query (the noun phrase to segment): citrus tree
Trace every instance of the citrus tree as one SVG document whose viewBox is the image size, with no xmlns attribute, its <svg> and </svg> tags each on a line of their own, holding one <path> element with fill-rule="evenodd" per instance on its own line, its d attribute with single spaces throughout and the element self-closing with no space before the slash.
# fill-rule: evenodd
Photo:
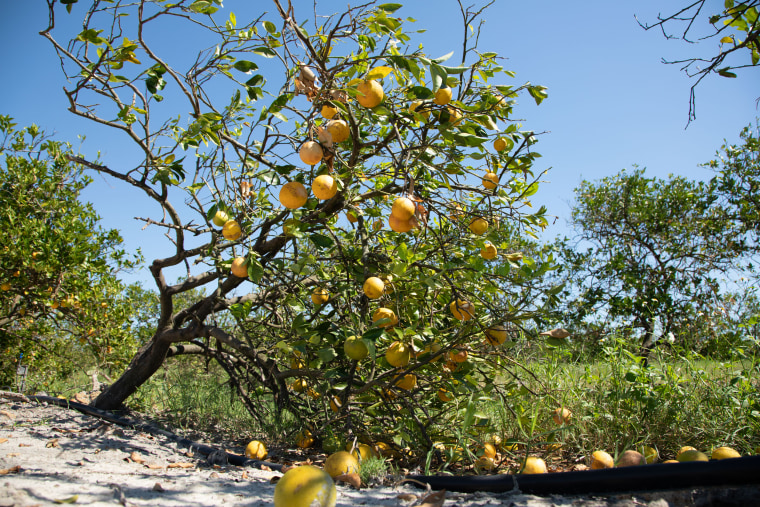
<svg viewBox="0 0 760 507">
<path fill-rule="evenodd" d="M 289 409 L 317 439 L 336 431 L 393 433 L 397 444 L 432 446 L 440 430 L 452 422 L 469 427 L 475 424 L 479 397 L 508 396 L 494 378 L 516 378 L 508 347 L 555 298 L 556 290 L 540 281 L 553 264 L 550 254 L 527 255 L 528 239 L 546 225 L 545 210 L 530 208 L 540 175 L 534 174 L 536 133 L 523 131 L 512 115 L 518 97 L 525 93 L 539 103 L 546 97 L 545 87 L 517 83 L 496 54 L 477 50 L 476 12 L 463 9 L 467 37 L 457 45 L 462 54 L 431 57 L 412 44 L 401 4 L 369 4 L 313 19 L 274 0 L 271 13 L 243 14 L 223 11 L 220 0 L 119 3 L 93 2 L 87 6 L 84 26 L 62 38 L 56 20 L 64 7 L 50 4 L 50 25 L 43 33 L 61 57 L 70 86 L 66 90 L 74 113 L 114 129 L 138 148 L 139 159 L 132 165 L 98 163 L 79 156 L 71 159 L 142 191 L 161 207 L 146 223 L 163 230 L 172 238 L 165 255 L 150 264 L 161 304 L 154 335 L 143 344 L 119 379 L 94 402 L 99 408 L 117 408 L 163 364 L 167 354 L 200 353 L 218 361 L 255 417 L 269 418 Z M 188 274 L 175 282 L 167 280 L 167 272 L 185 265 Z M 193 289 L 203 294 L 187 302 L 178 298 Z M 85 7 L 68 1 L 65 10 L 73 13 Z M 305 432 L 299 442 L 307 446 L 314 440 Z M 166 44 L 169 33 L 182 35 Z"/>
<path fill-rule="evenodd" d="M 92 359 L 94 365 L 124 367 L 123 360 L 134 352 L 134 337 L 121 328 L 132 317 L 122 296 L 125 288 L 116 275 L 119 270 L 132 268 L 137 260 L 121 249 L 122 240 L 117 230 L 104 230 L 98 226 L 99 218 L 91 205 L 80 200 L 80 193 L 91 181 L 83 172 L 83 166 L 70 162 L 71 146 L 49 139 L 36 125 L 18 129 L 10 117 L 0 116 L 0 152 L 4 157 L 0 165 L 0 240 L 3 252 L 0 262 L 0 344 L 3 376 L 0 383 L 10 385 L 17 360 L 32 366 L 42 387 L 64 363 L 61 359 L 64 349 L 81 357 L 84 350 Z"/>
</svg>

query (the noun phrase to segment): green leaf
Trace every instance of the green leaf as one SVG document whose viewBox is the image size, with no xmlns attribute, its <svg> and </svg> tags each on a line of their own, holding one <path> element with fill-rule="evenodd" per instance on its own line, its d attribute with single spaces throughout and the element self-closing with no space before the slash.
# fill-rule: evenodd
<svg viewBox="0 0 760 507">
<path fill-rule="evenodd" d="M 258 66 L 253 62 L 245 60 L 240 60 L 235 62 L 233 66 L 236 70 L 243 72 L 247 72 L 258 69 Z"/>
<path fill-rule="evenodd" d="M 276 171 L 267 170 L 259 173 L 254 177 L 260 180 L 271 185 L 280 185 L 280 178 Z"/>
<path fill-rule="evenodd" d="M 318 357 L 322 360 L 323 363 L 327 363 L 338 357 L 334 349 L 331 347 L 322 349 L 317 352 Z"/>
<path fill-rule="evenodd" d="M 440 66 L 444 69 L 445 69 L 448 74 L 461 74 L 467 71 L 471 67 L 465 66 L 450 67 L 444 66 Z"/>
<path fill-rule="evenodd" d="M 430 64 L 431 75 L 433 83 L 432 90 L 438 90 L 446 81 L 448 76 L 446 70 L 441 66 L 434 63 Z"/>
<path fill-rule="evenodd" d="M 317 247 L 322 248 L 328 248 L 334 245 L 333 239 L 329 237 L 318 233 L 314 233 L 309 236 L 309 238 Z"/>
<path fill-rule="evenodd" d="M 259 283 L 263 277 L 264 273 L 264 269 L 259 260 L 255 258 L 249 257 L 248 262 L 248 275 L 251 280 L 255 283 Z"/>
<path fill-rule="evenodd" d="M 107 42 L 105 38 L 99 37 L 99 35 L 103 30 L 88 29 L 83 31 L 78 35 L 77 34 L 76 40 L 89 43 L 100 44 Z"/>
<path fill-rule="evenodd" d="M 453 56 L 454 52 L 453 51 L 443 56 L 438 58 L 432 59 L 432 63 L 433 62 L 437 64 L 444 63 L 442 62 L 446 61 Z"/>
<path fill-rule="evenodd" d="M 387 4 L 382 4 L 378 6 L 378 10 L 379 9 L 383 10 L 389 13 L 393 13 L 404 5 L 397 3 L 385 3 Z"/>
<path fill-rule="evenodd" d="M 425 87 L 421 86 L 414 86 L 409 90 L 407 94 L 409 98 L 416 99 L 420 99 L 424 100 L 427 99 L 431 99 L 434 97 L 434 93 L 429 89 Z"/>
<path fill-rule="evenodd" d="M 720 69 L 716 72 L 721 76 L 729 78 L 735 78 L 738 76 L 734 73 L 729 71 L 730 67 L 726 67 L 722 69 Z"/>
<path fill-rule="evenodd" d="M 277 28 L 273 22 L 269 21 L 264 21 L 263 23 L 266 30 L 270 33 L 275 33 L 277 32 Z"/>
<path fill-rule="evenodd" d="M 542 86 L 529 86 L 528 90 L 530 94 L 534 99 L 538 106 L 544 99 L 548 97 L 548 93 L 546 92 L 547 88 Z"/>
<path fill-rule="evenodd" d="M 273 58 L 277 53 L 270 48 L 263 46 L 252 49 L 253 53 L 266 58 Z"/>
</svg>

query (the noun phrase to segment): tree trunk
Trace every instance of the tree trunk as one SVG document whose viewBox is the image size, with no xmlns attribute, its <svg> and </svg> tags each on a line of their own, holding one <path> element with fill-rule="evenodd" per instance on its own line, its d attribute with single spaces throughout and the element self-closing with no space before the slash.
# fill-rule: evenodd
<svg viewBox="0 0 760 507">
<path fill-rule="evenodd" d="M 162 366 L 172 342 L 167 332 L 156 332 L 149 342 L 140 348 L 123 374 L 97 397 L 92 404 L 96 408 L 104 410 L 114 410 L 120 408 L 125 400 L 130 396 L 143 384 Z"/>
<path fill-rule="evenodd" d="M 639 355 L 643 357 L 645 367 L 648 363 L 648 358 L 656 342 L 655 334 L 654 333 L 655 325 L 654 321 L 642 319 L 641 326 L 644 330 L 644 335 L 641 346 L 640 345 Z"/>
</svg>

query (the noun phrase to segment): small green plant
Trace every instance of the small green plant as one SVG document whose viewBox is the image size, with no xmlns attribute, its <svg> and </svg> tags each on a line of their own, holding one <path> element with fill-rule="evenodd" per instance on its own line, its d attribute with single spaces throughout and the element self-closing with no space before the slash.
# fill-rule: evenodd
<svg viewBox="0 0 760 507">
<path fill-rule="evenodd" d="M 371 456 L 361 461 L 360 476 L 362 483 L 367 484 L 373 484 L 382 483 L 389 471 L 388 464 L 383 458 Z"/>
</svg>

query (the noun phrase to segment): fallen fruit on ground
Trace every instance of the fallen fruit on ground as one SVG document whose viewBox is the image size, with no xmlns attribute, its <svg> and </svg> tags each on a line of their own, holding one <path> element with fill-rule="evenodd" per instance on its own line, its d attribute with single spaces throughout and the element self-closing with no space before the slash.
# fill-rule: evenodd
<svg viewBox="0 0 760 507">
<path fill-rule="evenodd" d="M 684 446 L 680 448 L 676 454 L 676 459 L 678 459 L 678 456 L 682 453 L 688 451 L 696 451 L 697 449 L 692 446 Z"/>
<path fill-rule="evenodd" d="M 312 191 L 317 199 L 324 200 L 330 199 L 336 195 L 338 190 L 337 186 L 337 182 L 332 176 L 325 174 L 317 176 L 312 183 Z"/>
<path fill-rule="evenodd" d="M 311 298 L 312 302 L 316 305 L 322 305 L 326 303 L 329 299 L 329 292 L 324 288 L 319 287 L 314 289 L 312 293 Z"/>
<path fill-rule="evenodd" d="M 376 299 L 382 296 L 385 286 L 384 282 L 378 277 L 373 276 L 366 279 L 363 285 L 363 291 L 366 296 L 370 299 Z"/>
<path fill-rule="evenodd" d="M 317 165 L 322 159 L 324 154 L 320 144 L 314 141 L 308 141 L 303 143 L 299 151 L 299 157 L 306 165 Z"/>
<path fill-rule="evenodd" d="M 595 469 L 614 468 L 614 461 L 612 457 L 609 453 L 600 450 L 592 453 L 590 465 L 591 469 Z"/>
<path fill-rule="evenodd" d="M 335 507 L 337 492 L 333 479 L 326 471 L 311 465 L 303 465 L 287 471 L 276 484 L 274 495 L 274 507 Z"/>
<path fill-rule="evenodd" d="M 463 321 L 467 321 L 471 319 L 474 315 L 475 307 L 468 301 L 459 299 L 452 302 L 449 307 L 452 314 L 457 320 Z"/>
<path fill-rule="evenodd" d="M 295 209 L 304 205 L 308 199 L 308 192 L 304 185 L 296 180 L 285 184 L 281 189 L 279 196 L 280 203 L 288 209 Z"/>
<path fill-rule="evenodd" d="M 403 343 L 398 341 L 394 341 L 387 350 L 385 356 L 389 364 L 394 367 L 401 367 L 405 366 L 410 362 L 411 356 L 411 351 L 409 347 Z"/>
<path fill-rule="evenodd" d="M 224 225 L 222 230 L 222 234 L 224 238 L 230 241 L 235 241 L 242 236 L 242 231 L 240 226 L 237 221 L 233 220 L 228 220 Z"/>
<path fill-rule="evenodd" d="M 738 451 L 730 447 L 723 446 L 717 448 L 712 451 L 711 458 L 715 460 L 719 460 L 724 459 L 741 457 Z"/>
<path fill-rule="evenodd" d="M 522 474 L 540 474 L 547 473 L 547 468 L 546 464 L 544 460 L 538 457 L 532 456 L 528 456 L 523 467 L 520 472 Z"/>
<path fill-rule="evenodd" d="M 221 210 L 217 210 L 213 218 L 212 217 L 212 222 L 217 226 L 222 227 L 229 220 L 229 216 L 228 215 L 225 211 Z"/>
<path fill-rule="evenodd" d="M 375 80 L 367 80 L 359 84 L 357 88 L 358 93 L 356 97 L 357 101 L 365 108 L 373 108 L 379 105 L 382 101 L 384 97 L 383 87 Z"/>
<path fill-rule="evenodd" d="M 552 416 L 555 423 L 559 425 L 569 424 L 572 416 L 572 412 L 568 409 L 564 407 L 554 409 L 554 411 Z"/>
<path fill-rule="evenodd" d="M 659 459 L 659 454 L 657 450 L 652 447 L 648 446 L 644 446 L 642 449 L 642 453 L 646 460 L 647 464 L 656 463 Z"/>
<path fill-rule="evenodd" d="M 438 105 L 446 105 L 451 101 L 452 97 L 452 90 L 449 86 L 444 88 L 439 88 L 435 93 L 434 99 L 434 103 Z"/>
<path fill-rule="evenodd" d="M 347 451 L 352 450 L 351 453 L 360 463 L 365 460 L 374 457 L 379 457 L 375 450 L 367 444 L 359 443 L 351 450 L 352 444 L 348 444 L 346 448 Z"/>
<path fill-rule="evenodd" d="M 266 448 L 264 444 L 257 440 L 253 440 L 246 446 L 245 451 L 245 456 L 251 459 L 262 460 L 267 457 L 268 453 Z"/>
<path fill-rule="evenodd" d="M 492 457 L 482 456 L 473 463 L 473 467 L 475 471 L 479 473 L 488 472 L 492 471 L 496 466 Z"/>
<path fill-rule="evenodd" d="M 369 350 L 367 344 L 360 338 L 356 336 L 349 336 L 344 343 L 344 352 L 349 358 L 354 360 L 359 361 L 367 357 Z"/>
<path fill-rule="evenodd" d="M 357 459 L 350 453 L 346 451 L 337 451 L 326 458 L 324 465 L 324 470 L 333 478 L 342 475 L 352 473 L 358 474 L 360 471 L 360 465 Z"/>
<path fill-rule="evenodd" d="M 486 442 L 477 451 L 476 454 L 493 459 L 496 457 L 497 451 L 495 446 L 491 443 Z"/>
<path fill-rule="evenodd" d="M 308 448 L 312 446 L 314 442 L 314 439 L 310 431 L 306 429 L 299 432 L 296 436 L 296 445 L 300 448 Z"/>
<path fill-rule="evenodd" d="M 232 261 L 231 268 L 231 273 L 236 276 L 242 278 L 248 278 L 248 267 L 246 259 L 243 257 L 237 257 Z"/>
<path fill-rule="evenodd" d="M 643 455 L 637 451 L 631 450 L 627 450 L 620 455 L 618 459 L 617 467 L 624 467 L 645 465 L 646 461 Z"/>
<path fill-rule="evenodd" d="M 681 462 L 698 461 L 709 461 L 709 457 L 704 453 L 697 450 L 687 450 L 680 453 L 677 457 L 677 461 Z"/>
<path fill-rule="evenodd" d="M 478 235 L 482 235 L 487 231 L 488 227 L 488 222 L 484 218 L 478 217 L 471 221 L 469 228 L 471 232 Z"/>
</svg>

